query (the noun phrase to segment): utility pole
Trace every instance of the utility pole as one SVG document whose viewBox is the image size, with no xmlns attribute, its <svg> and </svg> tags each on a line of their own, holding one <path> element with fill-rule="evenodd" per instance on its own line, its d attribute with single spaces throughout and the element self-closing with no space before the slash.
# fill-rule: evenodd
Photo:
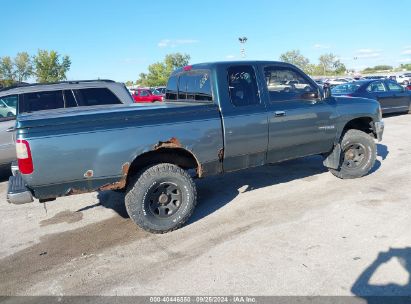
<svg viewBox="0 0 411 304">
<path fill-rule="evenodd" d="M 246 57 L 245 44 L 247 42 L 248 38 L 244 36 L 238 38 L 241 45 L 240 53 L 241 57 L 241 58 L 245 58 Z"/>
</svg>

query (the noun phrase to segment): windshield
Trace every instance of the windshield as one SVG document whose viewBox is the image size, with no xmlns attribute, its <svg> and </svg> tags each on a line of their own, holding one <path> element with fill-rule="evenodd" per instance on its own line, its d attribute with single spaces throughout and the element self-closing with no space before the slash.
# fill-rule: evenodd
<svg viewBox="0 0 411 304">
<path fill-rule="evenodd" d="M 347 83 L 345 84 L 337 85 L 331 89 L 332 94 L 350 94 L 355 92 L 360 86 L 360 84 L 352 83 Z"/>
</svg>

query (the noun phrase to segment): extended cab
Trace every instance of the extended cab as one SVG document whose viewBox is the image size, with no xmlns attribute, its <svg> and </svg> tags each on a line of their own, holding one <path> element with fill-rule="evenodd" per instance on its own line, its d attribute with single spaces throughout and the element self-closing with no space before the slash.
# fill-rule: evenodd
<svg viewBox="0 0 411 304">
<path fill-rule="evenodd" d="M 366 175 L 374 165 L 376 154 L 375 139 L 381 140 L 384 126 L 378 101 L 359 98 L 332 97 L 328 86 L 322 91 L 314 81 L 293 65 L 279 62 L 242 61 L 201 64 L 184 67 L 174 72 L 169 79 L 166 92 L 166 102 L 158 105 L 116 105 L 103 108 L 76 108 L 55 110 L 50 112 L 19 115 L 17 122 L 17 155 L 21 174 L 9 179 L 8 201 L 14 203 L 32 202 L 32 195 L 42 202 L 63 196 L 99 190 L 125 189 L 126 208 L 132 220 L 143 229 L 156 233 L 163 233 L 176 229 L 185 223 L 195 208 L 197 197 L 194 179 L 315 154 L 324 155 L 324 165 L 338 178 L 357 178 Z M 286 82 L 287 86 L 274 86 L 269 84 Z"/>
</svg>

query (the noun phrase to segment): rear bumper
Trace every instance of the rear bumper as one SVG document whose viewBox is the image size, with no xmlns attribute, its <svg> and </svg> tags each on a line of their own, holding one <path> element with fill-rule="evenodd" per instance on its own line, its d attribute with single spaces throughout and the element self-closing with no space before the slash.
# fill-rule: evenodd
<svg viewBox="0 0 411 304">
<path fill-rule="evenodd" d="M 384 130 L 384 121 L 379 121 L 374 123 L 375 132 L 377 136 L 377 140 L 380 141 L 382 140 L 382 138 Z"/>
<path fill-rule="evenodd" d="M 15 175 L 17 176 L 12 176 L 9 178 L 7 196 L 7 200 L 9 203 L 16 204 L 21 204 L 30 203 L 34 201 L 33 198 L 31 191 L 26 187 L 25 183 L 20 174 Z"/>
</svg>

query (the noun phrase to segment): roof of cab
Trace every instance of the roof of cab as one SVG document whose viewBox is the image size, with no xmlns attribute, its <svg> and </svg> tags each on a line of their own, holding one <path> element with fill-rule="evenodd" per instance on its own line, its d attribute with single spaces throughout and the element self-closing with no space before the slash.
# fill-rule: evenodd
<svg viewBox="0 0 411 304">
<path fill-rule="evenodd" d="M 188 68 L 186 67 L 190 67 L 193 69 L 210 69 L 218 67 L 226 67 L 238 65 L 267 65 L 272 64 L 286 66 L 290 66 L 295 67 L 294 65 L 287 63 L 279 61 L 255 60 L 239 60 L 237 61 L 223 61 L 211 62 L 192 64 L 186 66 L 175 70 L 172 74 L 178 73 Z"/>
</svg>

